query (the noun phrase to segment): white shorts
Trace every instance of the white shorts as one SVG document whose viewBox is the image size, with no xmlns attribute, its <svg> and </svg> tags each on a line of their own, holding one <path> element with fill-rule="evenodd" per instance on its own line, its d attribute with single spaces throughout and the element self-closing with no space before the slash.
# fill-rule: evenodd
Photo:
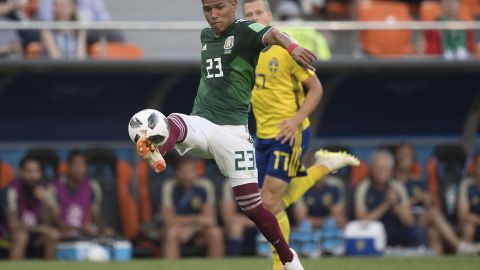
<svg viewBox="0 0 480 270">
<path fill-rule="evenodd" d="M 246 125 L 217 125 L 202 117 L 180 114 L 174 114 L 181 117 L 185 122 L 188 128 L 187 136 L 182 143 L 176 144 L 175 148 L 181 156 L 188 152 L 193 155 L 201 158 L 208 159 L 213 158 L 221 171 L 231 182 L 232 187 L 250 183 L 258 183 L 255 155 L 255 150 L 252 139 L 249 133 Z"/>
</svg>

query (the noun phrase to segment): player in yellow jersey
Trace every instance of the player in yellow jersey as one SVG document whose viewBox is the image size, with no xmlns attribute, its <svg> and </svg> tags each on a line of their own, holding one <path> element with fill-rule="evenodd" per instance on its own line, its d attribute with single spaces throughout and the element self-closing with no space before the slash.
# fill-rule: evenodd
<svg viewBox="0 0 480 270">
<path fill-rule="evenodd" d="M 284 209 L 297 200 L 318 180 L 329 173 L 347 165 L 355 166 L 359 164 L 358 159 L 346 153 L 334 153 L 322 150 L 316 152 L 314 165 L 307 169 L 301 164 L 301 160 L 308 146 L 310 138 L 310 123 L 308 117 L 320 101 L 323 91 L 321 84 L 314 72 L 303 68 L 296 63 L 287 50 L 279 46 L 269 46 L 261 52 L 256 69 L 256 81 L 252 94 L 252 100 L 253 110 L 257 125 L 257 133 L 256 154 L 259 184 L 262 188 L 262 197 L 265 204 L 276 216 L 285 239 L 288 240 L 290 225 Z M 243 11 L 245 19 L 268 25 L 272 22 L 272 15 L 267 0 L 243 0 Z M 273 270 L 282 270 L 282 265 L 278 257 L 274 252 Z M 304 86 L 309 89 L 308 93 L 305 97 Z"/>
</svg>

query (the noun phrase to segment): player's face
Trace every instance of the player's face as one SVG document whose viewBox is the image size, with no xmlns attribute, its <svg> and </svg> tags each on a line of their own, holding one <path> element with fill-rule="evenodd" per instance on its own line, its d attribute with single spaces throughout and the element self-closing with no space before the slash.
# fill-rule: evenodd
<svg viewBox="0 0 480 270">
<path fill-rule="evenodd" d="M 272 20 L 272 15 L 270 10 L 266 6 L 264 1 L 262 0 L 257 0 L 257 1 L 246 3 L 244 4 L 243 9 L 244 18 L 250 21 L 252 21 L 267 25 L 271 24 Z"/>
<path fill-rule="evenodd" d="M 390 179 L 392 172 L 392 164 L 390 164 L 389 160 L 380 155 L 377 155 L 373 160 L 371 166 L 371 170 L 372 182 L 373 180 L 375 184 L 384 184 Z"/>
<path fill-rule="evenodd" d="M 88 170 L 87 166 L 87 162 L 84 156 L 76 156 L 74 157 L 73 157 L 68 166 L 68 176 L 69 174 L 71 180 L 80 182 L 81 181 L 85 179 L 87 175 L 87 170 Z"/>
<path fill-rule="evenodd" d="M 222 34 L 235 20 L 235 12 L 237 5 L 237 0 L 202 0 L 203 8 L 204 15 L 208 23 L 212 28 L 215 34 Z"/>
<path fill-rule="evenodd" d="M 25 163 L 20 172 L 20 176 L 23 181 L 28 185 L 32 187 L 40 183 L 42 176 L 42 172 L 40 164 L 38 161 L 30 160 Z"/>
</svg>

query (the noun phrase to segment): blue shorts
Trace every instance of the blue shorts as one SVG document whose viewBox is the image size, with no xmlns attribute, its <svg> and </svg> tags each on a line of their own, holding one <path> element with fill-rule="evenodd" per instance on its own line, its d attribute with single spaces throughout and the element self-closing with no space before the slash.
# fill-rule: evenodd
<svg viewBox="0 0 480 270">
<path fill-rule="evenodd" d="M 288 183 L 293 177 L 306 176 L 307 174 L 305 166 L 302 165 L 301 160 L 308 147 L 311 135 L 311 131 L 309 127 L 302 131 L 301 136 L 298 136 L 293 146 L 291 146 L 287 143 L 283 144 L 275 139 L 257 139 L 256 146 L 256 160 L 258 172 L 258 178 L 259 186 L 262 187 L 266 175 L 278 178 Z"/>
</svg>

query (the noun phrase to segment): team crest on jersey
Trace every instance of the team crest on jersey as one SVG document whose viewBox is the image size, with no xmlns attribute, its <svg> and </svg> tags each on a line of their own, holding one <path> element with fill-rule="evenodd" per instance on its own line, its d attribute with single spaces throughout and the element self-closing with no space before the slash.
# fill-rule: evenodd
<svg viewBox="0 0 480 270">
<path fill-rule="evenodd" d="M 225 54 L 230 54 L 231 52 L 232 47 L 233 49 L 234 43 L 234 37 L 233 35 L 228 37 L 227 37 L 224 44 Z"/>
<path fill-rule="evenodd" d="M 277 58 L 274 57 L 270 60 L 269 65 L 269 69 L 271 73 L 276 73 L 278 69 L 279 65 L 279 60 L 278 62 Z"/>
</svg>

